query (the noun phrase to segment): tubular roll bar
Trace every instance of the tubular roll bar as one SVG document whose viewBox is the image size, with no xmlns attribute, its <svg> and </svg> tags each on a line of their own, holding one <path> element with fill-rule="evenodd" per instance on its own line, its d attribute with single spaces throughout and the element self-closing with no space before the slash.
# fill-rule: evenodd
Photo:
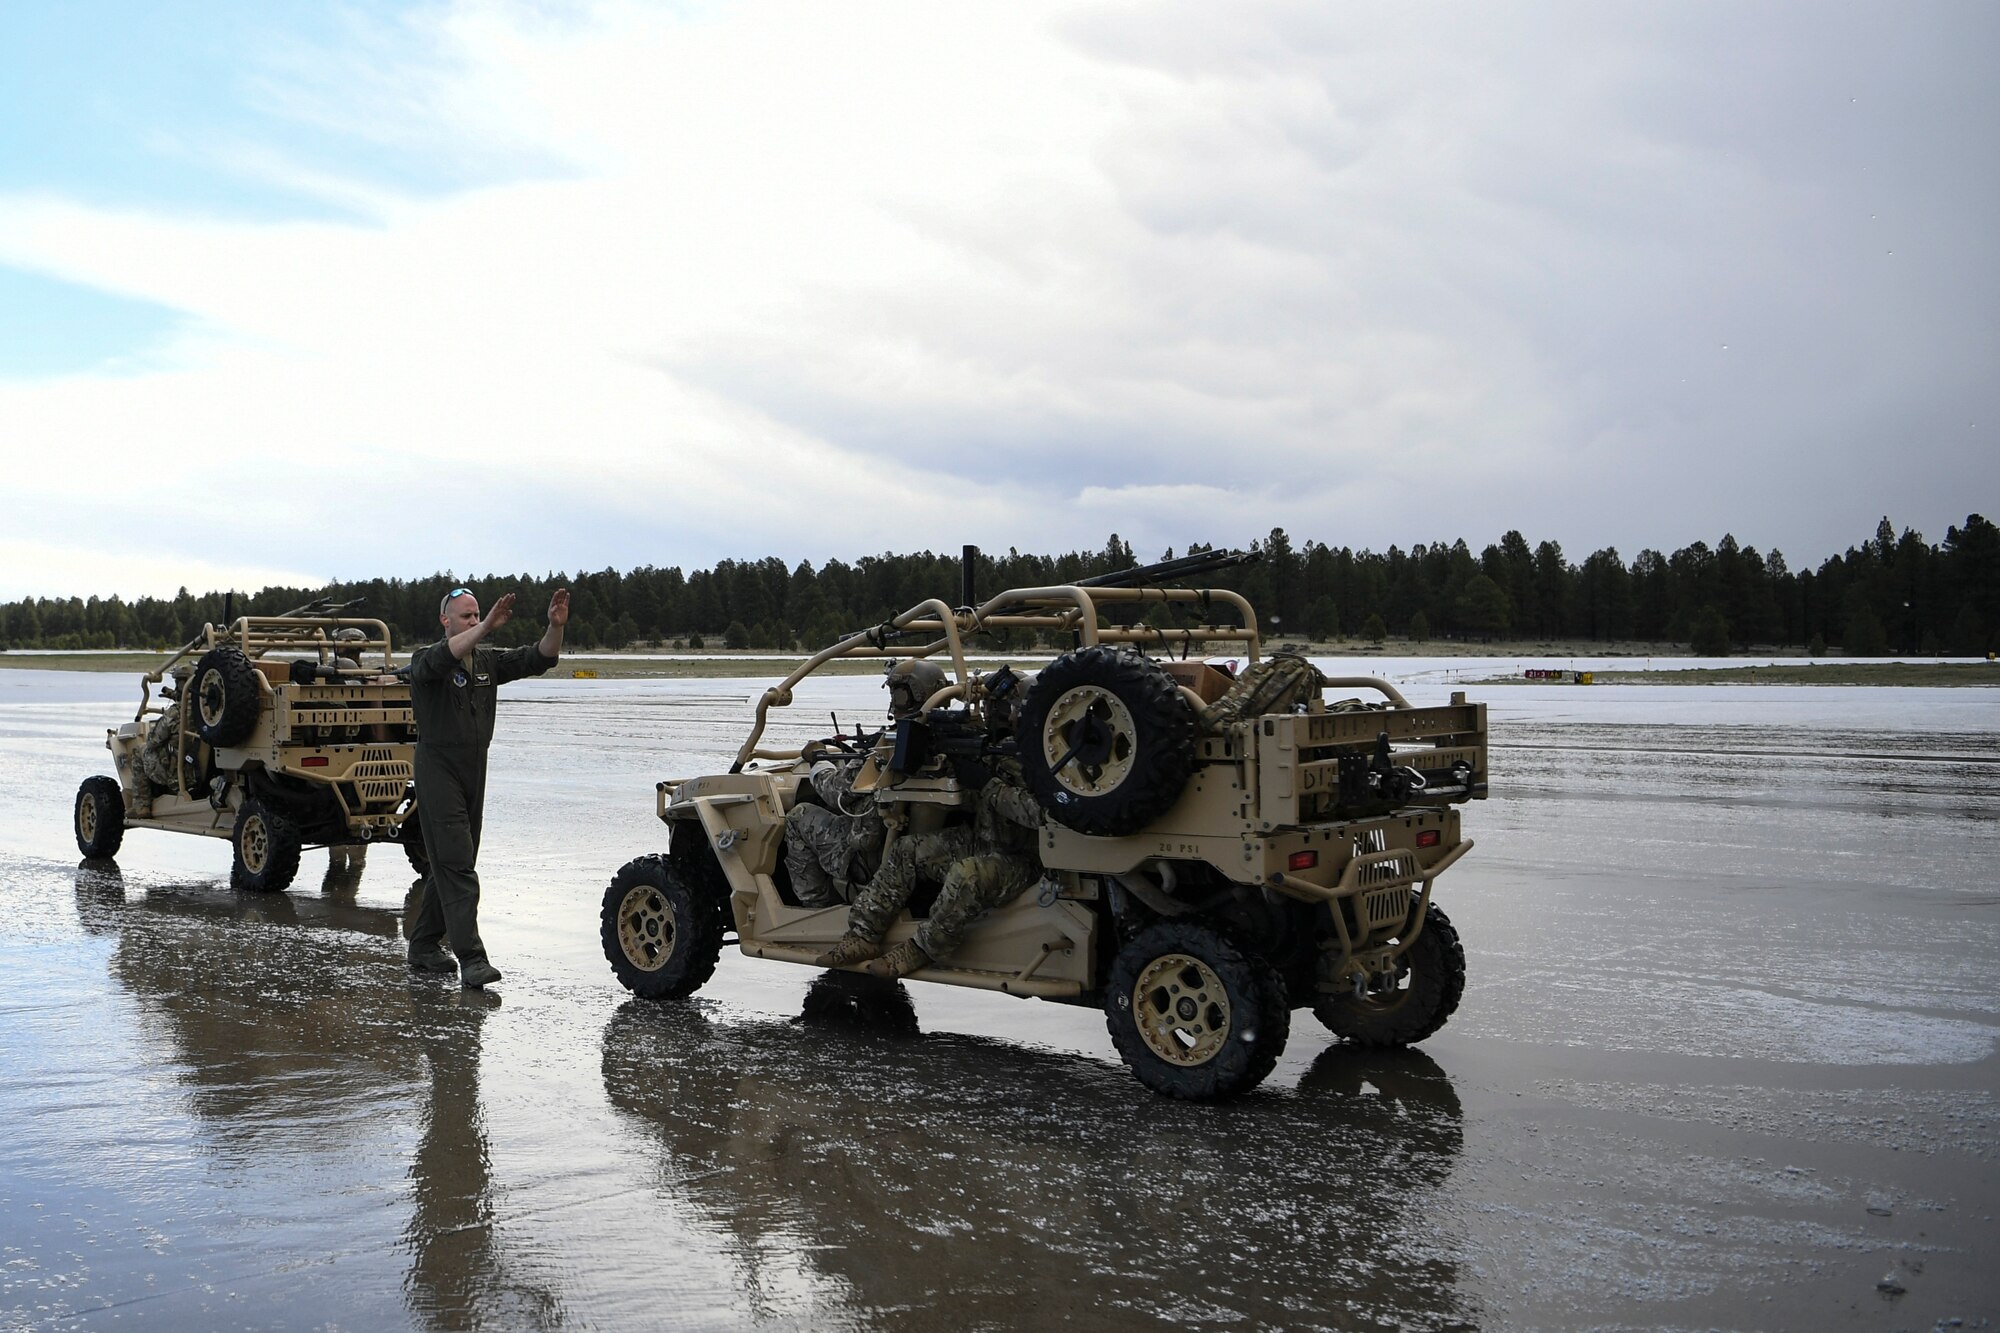
<svg viewBox="0 0 2000 1333">
<path fill-rule="evenodd" d="M 196 653 L 231 643 L 251 658 L 270 651 L 315 650 L 322 665 L 333 655 L 332 632 L 342 628 L 360 628 L 368 635 L 357 645 L 364 650 L 380 650 L 385 672 L 394 668 L 393 638 L 387 623 L 377 618 L 336 616 L 286 616 L 243 616 L 223 627 L 210 623 L 159 666 L 142 676 L 142 699 L 134 721 L 144 717 L 150 706 L 150 686 L 162 682 L 176 664 Z"/>
<path fill-rule="evenodd" d="M 1408 709 L 1412 706 L 1396 687 L 1386 680 L 1378 677 L 1360 676 L 1325 678 L 1324 684 L 1328 688 L 1363 688 L 1376 690 L 1388 698 L 1397 709 Z"/>
<path fill-rule="evenodd" d="M 1254 609 L 1234 591 L 1151 587 L 1124 588 L 1059 585 L 1007 591 L 977 607 L 954 610 L 938 599 L 927 599 L 880 626 L 851 635 L 807 659 L 778 685 L 766 689 L 758 700 L 752 731 L 739 750 L 729 772 L 740 772 L 751 759 L 793 757 L 784 752 L 760 750 L 758 744 L 767 726 L 769 709 L 791 705 L 793 687 L 827 662 L 840 658 L 926 658 L 941 652 L 949 652 L 961 694 L 971 684 L 963 643 L 968 636 L 986 629 L 1035 628 L 1077 633 L 1084 647 L 1113 642 L 1164 646 L 1222 641 L 1244 644 L 1253 662 L 1262 652 Z M 1099 606 L 1112 603 L 1225 605 L 1237 610 L 1241 627 L 1180 630 L 1099 626 Z M 920 645 L 896 646 L 890 639 L 905 633 L 937 636 Z M 1381 687 L 1401 706 L 1408 706 L 1385 682 Z"/>
</svg>

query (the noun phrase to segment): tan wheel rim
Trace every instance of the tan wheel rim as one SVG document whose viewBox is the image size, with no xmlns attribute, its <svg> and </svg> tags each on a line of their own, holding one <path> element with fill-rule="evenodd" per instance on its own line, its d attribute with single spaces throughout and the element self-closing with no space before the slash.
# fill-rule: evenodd
<svg viewBox="0 0 2000 1333">
<path fill-rule="evenodd" d="M 1232 1031 L 1231 1008 L 1227 992 L 1217 974 L 1201 959 L 1178 953 L 1158 956 L 1142 971 L 1133 988 L 1132 1005 L 1139 1033 L 1154 1054 L 1167 1063 L 1185 1067 L 1201 1065 L 1219 1053 Z"/>
<path fill-rule="evenodd" d="M 97 819 L 96 802 L 92 796 L 85 794 L 80 798 L 77 813 L 77 826 L 82 839 L 87 842 L 95 842 L 97 830 Z"/>
<path fill-rule="evenodd" d="M 1060 786 L 1080 797 L 1094 797 L 1116 790 L 1131 773 L 1136 757 L 1136 727 L 1129 709 L 1117 695 L 1096 686 L 1082 684 L 1060 695 L 1048 712 L 1042 733 L 1043 754 Z M 1102 753 L 1102 738 L 1109 740 L 1108 753 Z"/>
<path fill-rule="evenodd" d="M 203 726 L 213 728 L 220 723 L 226 704 L 226 688 L 222 672 L 212 669 L 202 675 L 197 696 L 197 706 Z"/>
<path fill-rule="evenodd" d="M 255 874 L 263 872 L 269 857 L 269 832 L 265 822 L 260 816 L 252 815 L 245 820 L 239 851 L 246 871 Z"/>
<path fill-rule="evenodd" d="M 641 885 L 630 890 L 621 901 L 618 916 L 618 935 L 622 952 L 634 966 L 647 971 L 659 970 L 672 955 L 675 943 L 675 923 L 673 913 L 664 895 L 653 886 Z"/>
</svg>

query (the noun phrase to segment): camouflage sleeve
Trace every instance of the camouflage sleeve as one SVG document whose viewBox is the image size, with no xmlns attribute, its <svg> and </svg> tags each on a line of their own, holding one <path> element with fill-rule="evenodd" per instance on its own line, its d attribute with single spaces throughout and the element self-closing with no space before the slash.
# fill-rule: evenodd
<svg viewBox="0 0 2000 1333">
<path fill-rule="evenodd" d="M 492 670 L 496 686 L 528 676 L 544 674 L 555 665 L 557 659 L 549 657 L 540 651 L 538 643 L 532 643 L 518 648 L 494 652 Z"/>
<path fill-rule="evenodd" d="M 445 639 L 415 651 L 408 668 L 410 682 L 421 683 L 445 679 L 456 669 L 456 659 L 452 656 Z"/>
<path fill-rule="evenodd" d="M 1036 799 L 1025 789 L 1003 781 L 996 781 L 988 784 L 984 795 L 994 815 L 1024 828 L 1039 829 L 1044 823 L 1044 812 Z"/>
<path fill-rule="evenodd" d="M 852 786 L 863 761 L 858 758 L 833 763 L 830 768 L 819 771 L 812 779 L 814 788 L 822 800 L 835 809 L 845 811 L 847 799 L 852 791 Z"/>
</svg>

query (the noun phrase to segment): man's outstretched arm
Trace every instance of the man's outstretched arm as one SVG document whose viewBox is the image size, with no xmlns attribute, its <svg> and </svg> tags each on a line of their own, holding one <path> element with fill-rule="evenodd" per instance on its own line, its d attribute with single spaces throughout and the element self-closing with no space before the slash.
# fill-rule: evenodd
<svg viewBox="0 0 2000 1333">
<path fill-rule="evenodd" d="M 565 630 L 569 616 L 569 595 L 566 589 L 560 587 L 552 594 L 547 613 L 547 630 L 538 645 L 539 652 L 553 661 L 560 656 Z"/>
</svg>

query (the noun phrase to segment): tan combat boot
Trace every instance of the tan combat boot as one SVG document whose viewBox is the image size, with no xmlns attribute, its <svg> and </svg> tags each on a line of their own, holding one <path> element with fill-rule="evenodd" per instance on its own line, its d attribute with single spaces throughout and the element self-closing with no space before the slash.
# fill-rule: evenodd
<svg viewBox="0 0 2000 1333">
<path fill-rule="evenodd" d="M 851 932 L 842 937 L 832 948 L 818 956 L 814 961 L 815 966 L 831 968 L 848 967 L 880 957 L 883 947 L 881 941 L 869 939 Z"/>
<path fill-rule="evenodd" d="M 866 970 L 876 976 L 887 978 L 901 978 L 932 964 L 930 956 L 912 939 L 898 944 L 885 955 L 868 965 Z"/>
</svg>

